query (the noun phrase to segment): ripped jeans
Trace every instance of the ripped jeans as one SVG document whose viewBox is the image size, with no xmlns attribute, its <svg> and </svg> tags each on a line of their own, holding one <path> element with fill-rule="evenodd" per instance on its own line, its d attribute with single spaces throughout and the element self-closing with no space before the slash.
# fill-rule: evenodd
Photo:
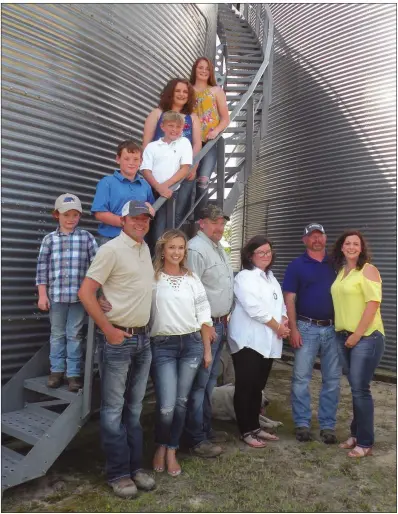
<svg viewBox="0 0 398 514">
<path fill-rule="evenodd" d="M 160 336 L 151 337 L 152 357 L 152 362 L 157 402 L 155 432 L 155 442 L 159 445 L 165 446 L 171 449 L 178 449 L 179 441 L 184 427 L 189 394 L 194 380 L 203 358 L 203 346 L 200 331 L 186 335 Z"/>
</svg>

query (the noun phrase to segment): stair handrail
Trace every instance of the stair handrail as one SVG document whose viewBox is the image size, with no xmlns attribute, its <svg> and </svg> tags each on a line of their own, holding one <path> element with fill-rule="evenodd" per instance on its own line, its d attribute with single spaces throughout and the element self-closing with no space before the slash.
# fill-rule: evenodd
<svg viewBox="0 0 398 514">
<path fill-rule="evenodd" d="M 264 73 L 271 61 L 271 55 L 274 33 L 274 23 L 271 11 L 266 3 L 264 5 L 265 9 L 263 23 L 265 24 L 266 19 L 269 19 L 267 37 L 263 36 L 263 61 L 247 91 L 244 94 L 238 104 L 233 110 L 230 116 L 230 122 L 234 121 L 234 120 L 253 94 Z M 193 162 L 185 177 L 170 187 L 171 190 L 175 191 L 196 164 L 198 164 L 222 136 L 224 132 L 228 132 L 228 126 L 218 134 L 216 138 L 207 142 L 206 146 L 200 150 L 198 154 L 194 157 Z M 159 197 L 152 206 L 156 212 L 168 199 L 164 197 Z M 254 31 L 258 37 L 259 35 L 254 29 Z M 203 193 L 203 197 L 206 193 L 207 189 Z M 264 46 L 264 41 L 266 41 L 265 49 Z M 250 23 L 247 18 L 247 23 Z"/>
</svg>

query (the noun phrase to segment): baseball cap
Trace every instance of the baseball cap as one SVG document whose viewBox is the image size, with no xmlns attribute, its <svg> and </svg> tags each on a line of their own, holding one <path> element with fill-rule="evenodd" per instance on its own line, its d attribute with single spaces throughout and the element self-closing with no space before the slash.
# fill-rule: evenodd
<svg viewBox="0 0 398 514">
<path fill-rule="evenodd" d="M 229 222 L 230 218 L 226 215 L 225 215 L 223 211 L 219 206 L 213 204 L 209 204 L 200 210 L 199 219 L 203 219 L 208 218 L 214 221 L 218 218 L 222 217 Z"/>
<path fill-rule="evenodd" d="M 82 213 L 82 207 L 80 199 L 75 195 L 68 193 L 61 195 L 56 199 L 54 209 L 60 213 L 64 213 L 70 210 L 74 209 Z"/>
<path fill-rule="evenodd" d="M 122 209 L 122 213 L 121 216 L 129 216 L 134 217 L 138 216 L 142 214 L 147 214 L 151 219 L 155 219 L 154 218 L 150 212 L 149 209 L 148 205 L 147 205 L 142 201 L 132 200 L 124 204 Z"/>
<path fill-rule="evenodd" d="M 314 231 L 318 231 L 324 234 L 325 234 L 325 231 L 322 225 L 317 223 L 310 223 L 305 227 L 303 235 L 304 236 L 311 234 Z"/>
</svg>

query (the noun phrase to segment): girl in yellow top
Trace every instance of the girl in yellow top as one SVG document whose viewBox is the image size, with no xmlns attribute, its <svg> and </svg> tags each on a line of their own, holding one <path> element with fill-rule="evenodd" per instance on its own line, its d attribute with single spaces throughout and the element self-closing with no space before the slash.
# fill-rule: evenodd
<svg viewBox="0 0 398 514">
<path fill-rule="evenodd" d="M 381 279 L 377 268 L 369 263 L 370 259 L 366 242 L 360 232 L 355 230 L 351 230 L 344 233 L 337 241 L 333 250 L 333 259 L 338 271 L 337 277 L 331 288 L 335 314 L 335 328 L 337 337 L 340 360 L 351 387 L 353 402 L 353 419 L 351 425 L 351 436 L 339 447 L 352 450 L 348 453 L 348 457 L 364 457 L 372 454 L 372 447 L 374 443 L 374 407 L 370 387 L 374 372 L 380 361 L 384 351 L 384 329 L 380 313 L 381 294 Z"/>
<path fill-rule="evenodd" d="M 200 57 L 194 63 L 191 72 L 190 81 L 194 88 L 195 92 L 195 96 L 194 113 L 198 116 L 201 126 L 201 130 L 202 146 L 206 145 L 207 142 L 217 137 L 228 125 L 230 120 L 226 98 L 223 89 L 216 85 L 214 67 L 210 60 L 205 57 Z M 197 182 L 195 203 L 208 187 L 209 180 L 216 163 L 217 157 L 217 145 L 214 145 L 206 155 L 202 159 L 199 164 L 197 171 Z M 207 195 L 205 195 L 195 209 L 195 220 L 199 220 L 199 211 L 207 204 Z"/>
</svg>

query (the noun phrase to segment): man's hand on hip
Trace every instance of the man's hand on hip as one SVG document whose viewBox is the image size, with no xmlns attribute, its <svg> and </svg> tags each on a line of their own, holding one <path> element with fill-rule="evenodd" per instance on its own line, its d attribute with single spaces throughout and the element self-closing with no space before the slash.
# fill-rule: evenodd
<svg viewBox="0 0 398 514">
<path fill-rule="evenodd" d="M 132 336 L 132 334 L 123 331 L 114 327 L 111 328 L 113 329 L 111 329 L 105 333 L 105 336 L 108 343 L 112 345 L 119 345 L 123 343 L 124 339 L 133 337 Z"/>
<path fill-rule="evenodd" d="M 296 326 L 294 329 L 293 327 L 290 334 L 289 341 L 290 345 L 294 348 L 300 348 L 303 344 L 302 340 L 301 335 Z"/>
</svg>

